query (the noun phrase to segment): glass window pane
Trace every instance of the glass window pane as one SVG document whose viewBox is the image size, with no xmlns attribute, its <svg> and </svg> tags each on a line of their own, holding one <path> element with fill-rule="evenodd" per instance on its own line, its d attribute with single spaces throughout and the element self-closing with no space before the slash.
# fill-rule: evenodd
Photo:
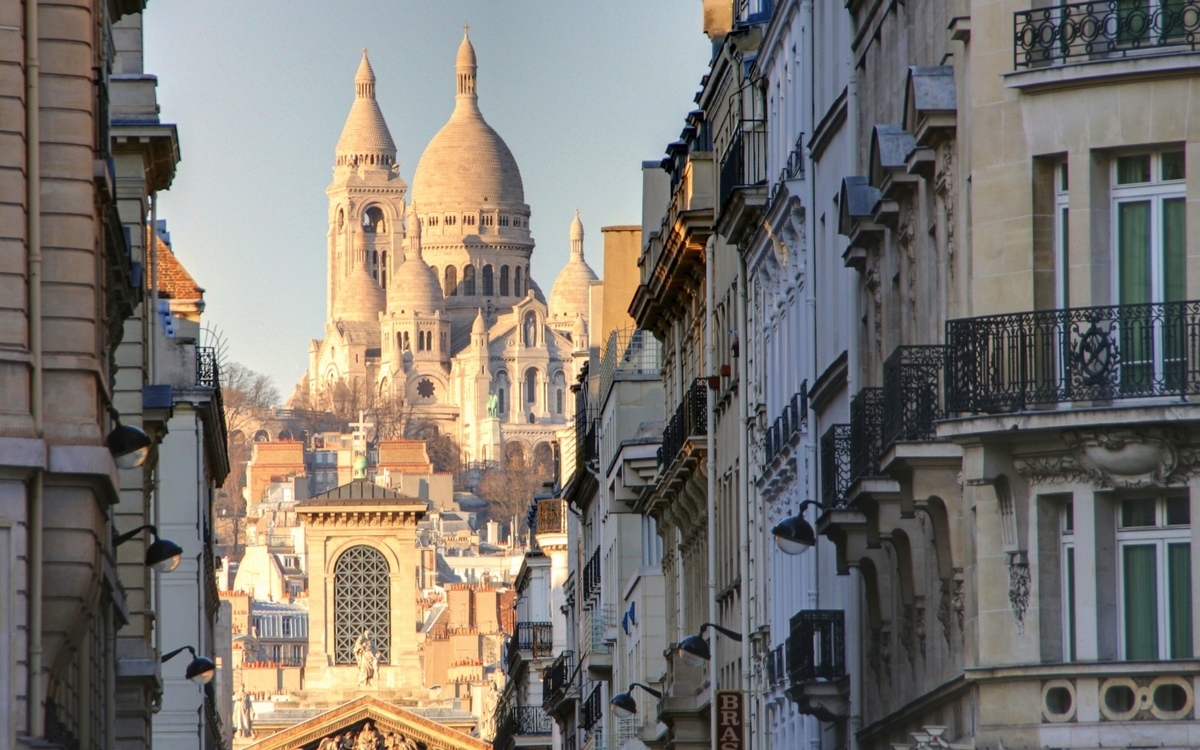
<svg viewBox="0 0 1200 750">
<path fill-rule="evenodd" d="M 1067 547 L 1066 552 L 1067 604 L 1068 647 L 1068 660 L 1073 662 L 1076 658 L 1076 635 L 1075 612 L 1076 603 L 1075 588 L 1075 560 L 1073 547 Z"/>
<path fill-rule="evenodd" d="M 1151 205 L 1149 201 L 1122 202 L 1118 206 L 1118 226 L 1119 304 L 1136 304 L 1151 302 L 1150 229 L 1150 211 Z"/>
<path fill-rule="evenodd" d="M 1158 623 L 1157 598 L 1156 545 L 1127 545 L 1123 547 L 1124 606 L 1125 624 L 1125 658 L 1129 660 L 1153 660 L 1158 658 Z"/>
<path fill-rule="evenodd" d="M 1171 497 L 1166 499 L 1166 524 L 1170 526 L 1185 525 L 1190 524 L 1190 498 L 1187 496 Z"/>
<path fill-rule="evenodd" d="M 1074 531 L 1074 524 L 1073 501 L 1065 503 L 1064 528 L 1064 533 Z"/>
<path fill-rule="evenodd" d="M 1117 184 L 1145 183 L 1150 181 L 1150 155 L 1146 154 L 1119 157 L 1117 163 Z"/>
<path fill-rule="evenodd" d="M 1186 300 L 1186 220 L 1185 199 L 1181 197 L 1163 200 L 1163 245 L 1164 301 L 1171 302 Z"/>
<path fill-rule="evenodd" d="M 1190 569 L 1190 543 L 1168 545 L 1168 604 L 1170 652 L 1169 657 L 1175 659 L 1193 657 L 1192 638 L 1192 612 Z"/>
<path fill-rule="evenodd" d="M 1153 498 L 1123 500 L 1121 510 L 1121 527 L 1125 528 L 1132 527 L 1152 527 L 1157 525 L 1155 510 L 1156 502 Z"/>
<path fill-rule="evenodd" d="M 1065 308 L 1069 306 L 1069 270 L 1070 266 L 1069 249 L 1069 208 L 1062 208 L 1059 215 L 1060 230 L 1061 276 L 1060 282 L 1061 306 Z"/>
<path fill-rule="evenodd" d="M 1068 192 L 1069 188 L 1069 181 L 1068 164 L 1064 161 L 1060 167 L 1060 188 L 1061 192 Z"/>
<path fill-rule="evenodd" d="M 1161 157 L 1162 175 L 1161 179 L 1165 181 L 1185 179 L 1186 174 L 1185 167 L 1185 155 L 1184 151 L 1163 153 Z"/>
</svg>

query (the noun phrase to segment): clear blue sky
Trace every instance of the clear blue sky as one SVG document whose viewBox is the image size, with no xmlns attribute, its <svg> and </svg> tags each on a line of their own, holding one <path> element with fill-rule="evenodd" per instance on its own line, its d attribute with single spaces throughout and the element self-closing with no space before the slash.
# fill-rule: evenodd
<svg viewBox="0 0 1200 750">
<path fill-rule="evenodd" d="M 666 144 L 678 137 L 709 58 L 711 46 L 701 31 L 701 0 L 414 0 L 317 2 L 313 0 L 209 1 L 153 0 L 145 13 L 146 72 L 157 75 L 162 121 L 179 124 L 182 159 L 173 188 L 160 197 L 159 218 L 167 220 L 174 250 L 207 293 L 206 321 L 225 332 L 231 358 L 272 376 L 286 399 L 307 365 L 308 340 L 323 336 L 328 187 L 336 142 L 353 98 L 353 77 L 365 46 L 377 76 L 377 96 L 397 146 L 402 178 L 409 182 L 425 145 L 450 116 L 454 102 L 454 58 L 466 20 L 478 55 L 480 106 L 492 126 L 505 138 L 521 167 L 536 245 L 532 272 L 546 293 L 568 256 L 568 227 L 577 206 L 586 227 L 589 262 L 600 272 L 601 225 L 640 223 L 640 162 L 662 157 Z"/>
</svg>

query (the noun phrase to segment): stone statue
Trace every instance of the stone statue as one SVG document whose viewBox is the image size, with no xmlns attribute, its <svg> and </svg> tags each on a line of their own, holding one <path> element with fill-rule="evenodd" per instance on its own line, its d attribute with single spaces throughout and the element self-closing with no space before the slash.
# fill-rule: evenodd
<svg viewBox="0 0 1200 750">
<path fill-rule="evenodd" d="M 358 734 L 356 741 L 354 750 L 379 750 L 380 740 L 380 736 L 375 730 L 369 720 Z"/>
<path fill-rule="evenodd" d="M 498 394 L 494 392 L 490 392 L 487 401 L 487 406 L 488 416 L 491 418 L 497 418 L 499 415 L 499 407 Z"/>
<path fill-rule="evenodd" d="M 321 740 L 318 746 L 317 750 L 338 750 L 338 741 L 334 735 L 330 737 L 326 737 Z"/>
<path fill-rule="evenodd" d="M 244 738 L 251 738 L 255 736 L 253 729 L 253 708 L 250 696 L 245 691 L 243 686 L 234 697 L 233 718 L 235 737 Z"/>
<path fill-rule="evenodd" d="M 373 686 L 376 674 L 378 662 L 378 655 L 374 648 L 369 628 L 357 640 L 353 651 L 359 670 L 359 679 L 358 683 L 360 687 L 369 687 Z"/>
</svg>

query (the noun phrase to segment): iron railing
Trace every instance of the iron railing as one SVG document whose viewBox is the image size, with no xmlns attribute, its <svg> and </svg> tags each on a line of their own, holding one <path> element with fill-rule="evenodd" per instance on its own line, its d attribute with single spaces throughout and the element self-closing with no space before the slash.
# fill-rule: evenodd
<svg viewBox="0 0 1200 750">
<path fill-rule="evenodd" d="M 801 390 L 792 395 L 780 414 L 766 431 L 765 444 L 764 466 L 771 464 L 774 460 L 791 441 L 807 429 L 808 409 L 807 381 L 801 384 Z"/>
<path fill-rule="evenodd" d="M 1029 406 L 1148 397 L 1186 396 L 1200 393 L 1200 301 L 1176 302 L 1062 309 L 949 320 L 946 329 L 946 411 L 974 413 L 1019 410 Z"/>
<path fill-rule="evenodd" d="M 1036 67 L 1077 60 L 1090 60 L 1152 53 L 1173 47 L 1196 49 L 1200 41 L 1200 0 L 1092 0 L 1015 12 L 1014 17 L 1014 67 L 1018 69 Z"/>
<path fill-rule="evenodd" d="M 681 401 L 663 431 L 663 442 L 657 452 L 657 460 L 660 471 L 672 463 L 689 438 L 707 435 L 708 402 L 707 385 L 704 379 L 697 378 L 685 393 Z"/>
<path fill-rule="evenodd" d="M 773 686 L 787 678 L 786 664 L 785 645 L 779 644 L 765 655 L 764 661 L 766 681 L 768 686 Z"/>
<path fill-rule="evenodd" d="M 626 376 L 647 376 L 658 377 L 661 372 L 661 342 L 649 332 L 641 329 L 620 329 L 611 332 L 600 361 L 599 376 L 599 395 L 600 403 L 604 402 L 612 383 L 616 378 Z"/>
<path fill-rule="evenodd" d="M 499 720 L 493 746 L 497 748 L 506 748 L 515 737 L 529 735 L 552 735 L 553 722 L 549 715 L 539 706 L 509 706 L 503 710 Z"/>
<path fill-rule="evenodd" d="M 729 138 L 720 162 L 719 183 L 719 203 L 718 208 L 722 210 L 735 189 L 765 184 L 767 180 L 767 132 L 765 119 L 737 119 L 731 122 Z M 731 117 L 737 114 L 735 108 L 731 113 Z"/>
<path fill-rule="evenodd" d="M 535 534 L 564 534 L 568 532 L 568 520 L 566 508 L 566 501 L 562 499 L 542 499 L 537 502 Z"/>
<path fill-rule="evenodd" d="M 805 133 L 800 132 L 794 145 L 782 169 L 778 178 L 772 185 L 768 205 L 773 206 L 784 185 L 785 181 L 804 178 L 805 170 L 803 157 L 804 149 L 803 142 Z"/>
<path fill-rule="evenodd" d="M 599 451 L 598 438 L 598 419 L 594 408 L 578 408 L 575 417 L 575 433 L 576 473 L 581 475 L 586 469 L 587 462 L 595 460 L 598 456 Z"/>
<path fill-rule="evenodd" d="M 571 687 L 571 678 L 574 673 L 575 661 L 573 651 L 568 650 L 562 652 L 544 673 L 543 690 L 543 710 L 550 711 L 567 695 Z"/>
<path fill-rule="evenodd" d="M 595 655 L 610 655 L 613 651 L 613 643 L 606 639 L 607 630 L 612 627 L 615 621 L 613 605 L 607 604 L 584 610 L 581 615 L 583 629 L 581 649 L 583 656 Z"/>
<path fill-rule="evenodd" d="M 197 385 L 214 388 L 219 387 L 219 368 L 216 347 L 198 346 L 195 348 L 196 364 L 196 376 L 195 381 Z"/>
<path fill-rule="evenodd" d="M 884 363 L 883 382 L 883 422 L 881 446 L 884 450 L 897 441 L 931 440 L 936 436 L 934 422 L 945 417 L 942 401 L 942 377 L 944 373 L 945 347 L 938 345 L 898 346 Z"/>
<path fill-rule="evenodd" d="M 850 452 L 851 428 L 849 424 L 836 424 L 827 429 L 821 439 L 820 446 L 822 507 L 826 509 L 843 508 L 848 506 L 847 495 L 850 483 Z"/>
<path fill-rule="evenodd" d="M 530 652 L 533 658 L 545 658 L 553 655 L 553 630 L 552 623 L 546 622 L 518 622 L 516 628 L 508 642 L 509 658 L 513 659 L 521 652 Z"/>
<path fill-rule="evenodd" d="M 869 387 L 859 391 L 852 400 L 850 406 L 850 483 L 852 484 L 860 478 L 879 476 L 879 460 L 882 445 L 883 403 L 883 388 Z"/>
<path fill-rule="evenodd" d="M 819 679 L 832 680 L 842 677 L 845 673 L 845 627 L 843 610 L 801 610 L 791 617 L 789 636 L 785 642 L 787 669 L 790 683 L 794 685 Z"/>
<path fill-rule="evenodd" d="M 585 604 L 600 593 L 601 576 L 600 561 L 600 551 L 598 547 L 585 565 L 581 579 L 582 586 L 583 600 Z"/>
<path fill-rule="evenodd" d="M 579 726 L 586 731 L 591 731 L 594 726 L 602 719 L 603 704 L 601 692 L 602 688 L 601 684 L 596 684 L 588 696 L 581 705 Z"/>
</svg>

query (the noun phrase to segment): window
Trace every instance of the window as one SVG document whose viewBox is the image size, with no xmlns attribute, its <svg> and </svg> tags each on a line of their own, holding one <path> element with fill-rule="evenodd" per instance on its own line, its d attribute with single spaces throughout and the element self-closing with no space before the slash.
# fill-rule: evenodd
<svg viewBox="0 0 1200 750">
<path fill-rule="evenodd" d="M 564 408 L 564 393 L 563 389 L 559 388 L 556 391 L 556 413 L 560 415 L 563 414 Z"/>
<path fill-rule="evenodd" d="M 481 217 L 483 226 L 493 226 L 495 223 L 495 214 L 486 214 Z"/>
<path fill-rule="evenodd" d="M 448 215 L 444 217 L 444 224 L 447 226 L 452 226 L 456 225 L 457 221 L 457 217 L 452 215 Z"/>
<path fill-rule="evenodd" d="M 516 266 L 514 273 L 514 296 L 520 297 L 523 296 L 522 287 L 522 270 L 520 266 Z"/>
<path fill-rule="evenodd" d="M 443 331 L 440 336 L 440 347 L 439 351 L 443 353 L 447 351 L 447 334 Z"/>
<path fill-rule="evenodd" d="M 466 296 L 475 296 L 476 292 L 475 283 L 476 271 L 473 265 L 468 264 L 463 271 L 463 294 Z"/>
<path fill-rule="evenodd" d="M 1187 495 L 1126 499 L 1119 504 L 1117 521 L 1118 563 L 1122 605 L 1120 609 L 1123 658 L 1127 660 L 1147 660 L 1192 658 L 1192 638 L 1190 556 L 1190 501 Z"/>
<path fill-rule="evenodd" d="M 476 215 L 466 215 L 463 218 L 463 222 L 464 226 L 468 225 L 472 226 L 476 225 Z"/>
<path fill-rule="evenodd" d="M 505 393 L 505 388 L 499 388 L 497 392 L 498 400 L 498 404 L 497 405 L 499 414 L 506 414 Z"/>
<path fill-rule="evenodd" d="M 535 404 L 536 400 L 537 378 L 537 374 L 535 368 L 531 368 L 527 370 L 525 378 L 526 401 L 531 405 Z"/>
<path fill-rule="evenodd" d="M 444 293 L 446 297 L 457 296 L 457 272 L 455 267 L 449 265 L 445 268 L 444 277 Z"/>
<path fill-rule="evenodd" d="M 493 267 L 490 265 L 484 265 L 482 272 L 482 292 L 483 296 L 493 296 L 494 292 L 493 274 Z"/>
<path fill-rule="evenodd" d="M 1112 196 L 1113 202 L 1114 291 L 1117 302 L 1122 306 L 1182 302 L 1186 297 L 1185 159 L 1183 150 L 1120 155 L 1114 159 Z M 1135 308 L 1123 313 L 1119 331 L 1122 364 L 1120 374 L 1122 387 L 1131 390 L 1146 390 L 1155 382 L 1181 378 L 1185 343 L 1180 317 L 1183 312 L 1167 309 L 1162 316 Z"/>
<path fill-rule="evenodd" d="M 1073 503 L 1069 501 L 1064 505 L 1061 517 L 1061 549 L 1062 597 L 1064 617 L 1063 640 L 1065 661 L 1076 661 L 1076 626 L 1075 557 Z"/>
<path fill-rule="evenodd" d="M 349 549 L 340 556 L 335 566 L 334 587 L 335 664 L 355 664 L 354 645 L 358 638 L 368 631 L 379 656 L 380 663 L 390 663 L 390 568 L 382 553 L 372 547 L 360 545 Z"/>
<path fill-rule="evenodd" d="M 510 217 L 507 215 L 499 215 L 499 226 L 506 227 L 510 225 Z"/>
<path fill-rule="evenodd" d="M 499 292 L 500 296 L 504 297 L 509 296 L 509 281 L 510 283 L 509 268 L 507 265 L 502 265 L 500 271 Z"/>
<path fill-rule="evenodd" d="M 292 661 L 298 664 L 304 659 L 303 652 L 303 647 L 299 645 L 292 645 Z"/>
<path fill-rule="evenodd" d="M 435 215 L 431 215 L 426 218 L 425 222 L 427 226 L 438 226 L 439 222 L 439 217 Z"/>
<path fill-rule="evenodd" d="M 272 661 L 277 664 L 281 661 L 282 653 L 282 647 L 279 645 L 273 645 L 272 648 Z"/>
<path fill-rule="evenodd" d="M 281 618 L 281 635 L 284 637 L 290 637 L 293 635 L 292 628 L 292 618 L 286 616 Z"/>
<path fill-rule="evenodd" d="M 383 211 L 377 206 L 370 206 L 364 213 L 362 221 L 362 230 L 366 233 L 382 233 L 386 231 L 386 226 Z"/>
<path fill-rule="evenodd" d="M 387 253 L 385 250 L 381 255 L 381 261 L 382 263 L 380 271 L 380 277 L 381 285 L 386 289 L 387 283 Z"/>
</svg>

